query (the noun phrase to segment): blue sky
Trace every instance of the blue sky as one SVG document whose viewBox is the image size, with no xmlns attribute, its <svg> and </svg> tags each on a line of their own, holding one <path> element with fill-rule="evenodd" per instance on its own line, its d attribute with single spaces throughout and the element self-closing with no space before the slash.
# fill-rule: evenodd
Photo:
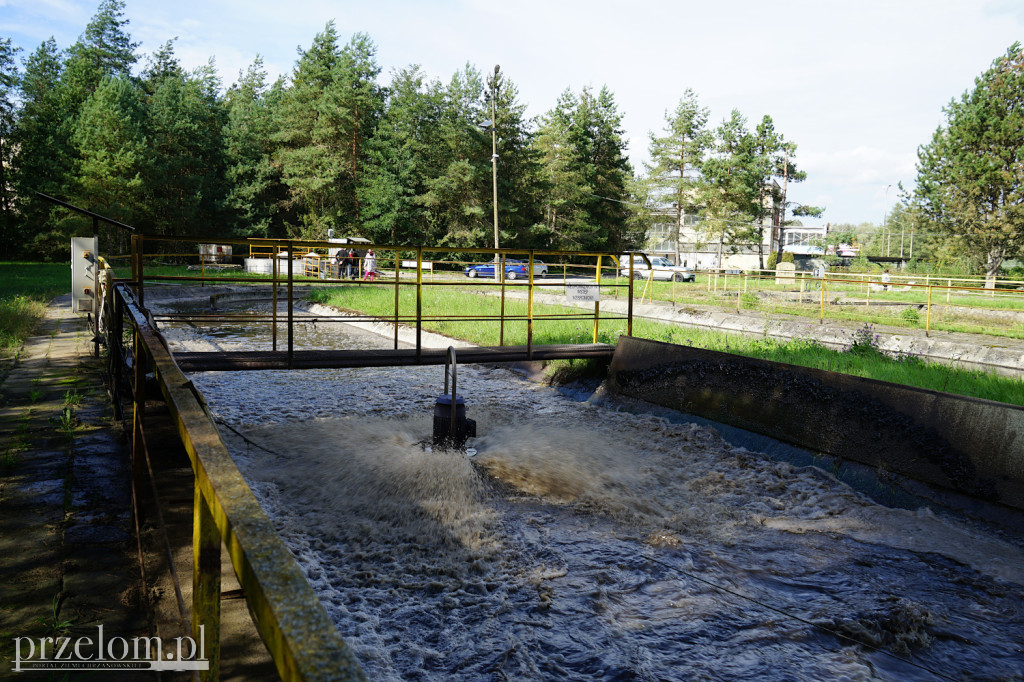
<svg viewBox="0 0 1024 682">
<path fill-rule="evenodd" d="M 1013 42 L 1024 39 L 1024 3 L 1019 0 L 861 0 L 857 2 L 813 0 L 691 2 L 687 1 L 517 0 L 509 2 L 474 0 L 294 0 L 287 2 L 264 0 L 125 0 L 130 33 L 147 54 L 177 35 L 176 51 L 185 66 L 194 68 L 213 56 L 226 86 L 260 53 L 272 77 L 290 72 L 297 55 L 332 18 L 344 40 L 361 30 L 376 42 L 384 82 L 391 70 L 417 63 L 431 76 L 445 81 L 468 61 L 486 73 L 497 63 L 517 87 L 531 117 L 551 109 L 562 90 L 607 85 L 617 99 L 635 168 L 647 158 L 648 133 L 662 130 L 666 110 L 672 110 L 688 86 L 711 111 L 714 126 L 738 108 L 753 126 L 765 114 L 771 115 L 779 132 L 798 145 L 797 165 L 809 174 L 806 182 L 790 187 L 790 199 L 827 208 L 821 222 L 881 222 L 884 210 L 896 200 L 898 182 L 913 187 L 916 151 L 942 122 L 942 107 L 965 90 Z M 64 48 L 76 41 L 98 5 L 98 0 L 0 0 L 0 35 L 9 37 L 28 54 L 50 35 Z"/>
</svg>

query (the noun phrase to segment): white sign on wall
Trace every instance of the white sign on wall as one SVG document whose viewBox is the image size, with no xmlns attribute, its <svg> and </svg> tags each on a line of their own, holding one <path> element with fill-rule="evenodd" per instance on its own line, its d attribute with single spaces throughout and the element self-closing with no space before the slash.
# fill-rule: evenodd
<svg viewBox="0 0 1024 682">
<path fill-rule="evenodd" d="M 565 291 L 568 303 L 600 302 L 600 297 L 599 286 L 595 283 L 590 284 L 565 284 Z"/>
</svg>

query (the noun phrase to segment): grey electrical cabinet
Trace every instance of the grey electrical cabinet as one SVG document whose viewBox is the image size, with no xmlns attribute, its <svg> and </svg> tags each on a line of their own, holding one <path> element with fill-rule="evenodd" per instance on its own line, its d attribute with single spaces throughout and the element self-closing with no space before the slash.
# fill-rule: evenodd
<svg viewBox="0 0 1024 682">
<path fill-rule="evenodd" d="M 97 293 L 97 241 L 95 237 L 73 237 L 71 245 L 72 283 L 72 313 L 89 313 L 94 312 Z"/>
</svg>

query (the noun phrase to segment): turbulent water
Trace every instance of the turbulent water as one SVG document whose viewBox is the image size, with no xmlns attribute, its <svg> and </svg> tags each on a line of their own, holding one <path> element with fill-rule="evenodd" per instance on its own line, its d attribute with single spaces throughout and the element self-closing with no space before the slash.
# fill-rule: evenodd
<svg viewBox="0 0 1024 682">
<path fill-rule="evenodd" d="M 798 467 L 732 446 L 708 427 L 644 413 L 603 394 L 570 394 L 532 383 L 506 370 L 461 365 L 457 384 L 478 424 L 477 455 L 424 451 L 434 399 L 443 389 L 442 367 L 204 373 L 193 376 L 220 421 L 235 459 L 333 619 L 372 679 L 733 680 L 841 680 L 1024 679 L 1024 552 L 1020 541 L 946 515 L 881 507 L 818 468 Z M 166 332 L 176 348 L 268 347 L 266 335 L 175 327 Z M 387 347 L 387 342 L 337 324 L 299 325 L 301 347 Z"/>
</svg>

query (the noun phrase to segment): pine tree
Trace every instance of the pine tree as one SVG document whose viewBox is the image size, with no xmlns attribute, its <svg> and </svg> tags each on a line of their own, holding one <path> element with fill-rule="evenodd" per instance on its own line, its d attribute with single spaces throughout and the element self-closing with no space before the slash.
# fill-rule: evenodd
<svg viewBox="0 0 1024 682">
<path fill-rule="evenodd" d="M 9 253 L 14 233 L 13 186 L 11 169 L 14 155 L 14 148 L 11 143 L 15 122 L 15 101 L 20 76 L 15 59 L 17 53 L 21 49 L 14 46 L 9 38 L 0 39 L 0 253 Z"/>
<path fill-rule="evenodd" d="M 54 39 L 50 38 L 42 43 L 27 59 L 20 89 L 20 106 L 12 135 L 12 146 L 16 148 L 14 186 L 18 217 L 17 235 L 12 235 L 12 248 L 24 248 L 35 240 L 38 235 L 53 229 L 52 215 L 56 207 L 35 195 L 37 191 L 52 196 L 68 196 L 74 164 L 74 148 L 70 138 L 72 131 L 71 121 L 78 112 L 69 109 L 61 95 L 60 85 L 63 66 L 59 50 Z"/>
<path fill-rule="evenodd" d="M 750 225 L 757 208 L 758 198 L 757 175 L 752 152 L 752 140 L 745 117 L 737 110 L 733 110 L 729 118 L 723 121 L 715 132 L 716 140 L 713 154 L 706 159 L 701 169 L 706 184 L 701 198 L 704 206 L 705 219 L 701 224 L 702 230 L 709 239 L 717 238 L 718 247 L 717 262 L 721 268 L 726 247 L 735 252 L 740 243 L 749 243 L 757 237 Z"/>
<path fill-rule="evenodd" d="M 590 217 L 587 209 L 593 190 L 584 177 L 581 160 L 570 139 L 570 131 L 578 101 L 571 91 L 567 90 L 561 94 L 555 107 L 542 117 L 538 134 L 535 140 L 535 146 L 542 160 L 546 190 L 543 248 L 575 250 L 583 247 L 584 242 L 589 241 Z"/>
<path fill-rule="evenodd" d="M 366 236 L 377 243 L 410 244 L 422 243 L 428 234 L 427 224 L 421 202 L 416 199 L 426 194 L 426 180 L 431 170 L 430 160 L 432 139 L 438 132 L 438 123 L 443 97 L 442 88 L 438 83 L 425 84 L 423 73 L 416 65 L 393 73 L 384 112 L 368 145 L 368 161 L 359 179 L 360 194 L 363 198 L 362 222 Z"/>
<path fill-rule="evenodd" d="M 650 181 L 655 191 L 667 198 L 671 198 L 676 217 L 675 250 L 675 262 L 680 264 L 680 240 L 684 216 L 688 212 L 694 212 L 702 190 L 703 180 L 699 171 L 703 164 L 706 152 L 713 142 L 713 136 L 706 128 L 709 114 L 708 109 L 700 106 L 696 94 L 687 88 L 673 113 L 665 115 L 666 125 L 663 136 L 650 135 L 650 150 L 651 162 L 646 166 Z"/>
<path fill-rule="evenodd" d="M 376 47 L 367 34 L 357 33 L 343 49 L 337 67 L 337 73 L 331 99 L 340 117 L 339 123 L 347 143 L 346 153 L 348 164 L 346 183 L 343 189 L 346 195 L 345 202 L 350 204 L 348 220 L 357 231 L 362 227 L 359 192 L 359 174 L 367 156 L 367 141 L 372 134 L 382 113 L 384 101 L 383 92 L 376 82 L 380 69 L 375 59 Z"/>
<path fill-rule="evenodd" d="M 221 227 L 220 202 L 225 190 L 223 183 L 224 166 L 221 136 L 226 113 L 220 104 L 218 94 L 220 85 L 211 62 L 187 75 L 171 59 L 156 80 L 150 81 L 153 93 L 148 102 L 148 145 L 150 162 L 144 170 L 149 201 L 148 206 L 152 228 L 159 234 L 171 235 L 206 234 L 215 235 L 227 231 Z"/>
<path fill-rule="evenodd" d="M 73 138 L 80 160 L 77 172 L 77 189 L 74 193 L 73 202 L 115 220 L 144 227 L 145 186 L 143 175 L 151 162 L 150 151 L 145 132 L 145 110 L 138 90 L 125 78 L 107 77 L 81 107 Z M 110 252 L 124 252 L 124 243 L 122 239 L 117 246 L 107 243 L 105 251 Z M 80 219 L 72 216 L 66 224 L 73 227 Z"/>
<path fill-rule="evenodd" d="M 1020 43 L 1015 43 L 975 80 L 975 87 L 945 107 L 946 122 L 918 152 L 916 199 L 937 230 L 945 233 L 985 267 L 990 287 L 1004 259 L 1020 252 L 1024 246 L 1024 148 L 1020 134 L 1024 129 L 1024 51 Z"/>
<path fill-rule="evenodd" d="M 279 108 L 275 140 L 278 144 L 275 160 L 281 167 L 283 180 L 290 190 L 286 206 L 298 214 L 299 224 L 288 227 L 294 236 L 323 239 L 331 228 L 342 234 L 347 230 L 341 189 L 346 171 L 351 166 L 346 154 L 350 143 L 341 124 L 342 114 L 335 109 L 338 66 L 342 57 L 334 22 L 330 21 L 314 39 L 312 46 L 303 53 L 293 72 L 291 86 L 286 91 Z"/>
<path fill-rule="evenodd" d="M 424 192 L 415 199 L 422 208 L 426 225 L 425 241 L 455 247 L 487 247 L 493 228 L 488 219 L 490 165 L 481 162 L 490 159 L 490 139 L 478 126 L 486 118 L 482 105 L 484 86 L 480 72 L 467 63 L 465 68 L 455 74 L 441 93 L 441 102 L 436 129 L 426 150 L 427 173 L 424 182 Z"/>
<path fill-rule="evenodd" d="M 61 83 L 69 107 L 75 112 L 99 86 L 106 76 L 130 78 L 130 70 L 137 60 L 135 51 L 139 44 L 133 42 L 126 30 L 129 21 L 123 17 L 125 5 L 122 0 L 102 0 L 97 11 L 76 43 L 69 48 Z"/>
<path fill-rule="evenodd" d="M 273 95 L 268 93 L 262 58 L 258 56 L 226 94 L 227 119 L 223 132 L 227 187 L 225 202 L 233 235 L 240 237 L 259 237 L 284 236 L 283 227 L 278 220 L 278 205 L 285 197 L 279 169 L 272 163 L 273 145 Z M 283 87 L 279 84 L 274 92 L 280 97 Z"/>
<path fill-rule="evenodd" d="M 618 111 L 612 92 L 603 86 L 595 98 L 589 88 L 584 88 L 575 111 L 569 137 L 571 143 L 576 149 L 577 157 L 582 163 L 580 169 L 585 181 L 593 190 L 586 207 L 595 231 L 584 248 L 620 251 L 636 246 L 626 229 L 630 212 L 628 207 L 630 196 L 627 190 L 627 183 L 632 177 L 632 170 L 626 155 L 626 144 L 621 126 L 622 115 Z"/>
<path fill-rule="evenodd" d="M 533 145 L 533 123 L 524 118 L 526 105 L 518 102 L 518 89 L 498 68 L 487 81 L 484 104 L 489 110 L 493 99 L 494 126 L 497 139 L 497 187 L 500 239 L 501 245 L 537 248 L 543 246 L 543 237 L 534 234 L 543 223 L 543 214 L 540 209 L 544 191 L 543 172 L 540 153 Z"/>
<path fill-rule="evenodd" d="M 559 244 L 556 248 L 617 251 L 634 248 L 643 236 L 631 231 L 630 195 L 627 185 L 632 179 L 632 171 L 625 154 L 626 144 L 622 137 L 621 118 L 611 92 L 605 87 L 595 96 L 588 87 L 577 97 L 568 90 L 561 95 L 555 108 L 542 118 L 537 144 L 543 158 L 549 191 L 545 214 L 545 229 L 551 239 Z"/>
</svg>

